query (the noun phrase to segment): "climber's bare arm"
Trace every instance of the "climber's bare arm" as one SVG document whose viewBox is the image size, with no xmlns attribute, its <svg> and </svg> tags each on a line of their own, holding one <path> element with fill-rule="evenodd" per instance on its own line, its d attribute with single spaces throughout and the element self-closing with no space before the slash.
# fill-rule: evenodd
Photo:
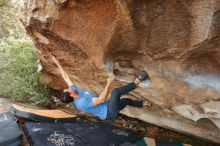
<svg viewBox="0 0 220 146">
<path fill-rule="evenodd" d="M 69 87 L 73 84 L 68 75 L 64 70 L 60 64 L 60 62 L 53 56 L 52 58 L 54 62 L 57 66 L 59 70 L 62 75 L 63 78 L 68 85 Z"/>
<path fill-rule="evenodd" d="M 93 104 L 94 106 L 102 103 L 105 102 L 108 96 L 111 83 L 114 81 L 115 77 L 114 75 L 112 76 L 107 79 L 107 83 L 104 89 L 100 95 L 99 97 L 95 98 L 93 98 Z"/>
</svg>

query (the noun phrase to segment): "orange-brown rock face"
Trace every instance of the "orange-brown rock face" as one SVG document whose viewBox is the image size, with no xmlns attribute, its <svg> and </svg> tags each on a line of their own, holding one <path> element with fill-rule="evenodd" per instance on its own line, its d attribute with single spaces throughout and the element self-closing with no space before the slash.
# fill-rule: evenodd
<svg viewBox="0 0 220 146">
<path fill-rule="evenodd" d="M 34 40 L 43 68 L 42 75 L 46 83 L 53 88 L 62 90 L 66 86 L 50 57 L 52 54 L 57 56 L 64 68 L 70 75 L 73 81 L 81 87 L 98 93 L 102 91 L 107 76 L 115 70 L 117 79 L 113 87 L 119 86 L 133 80 L 137 72 L 141 70 L 147 71 L 150 77 L 151 81 L 145 82 L 137 89 L 128 95 L 133 98 L 143 96 L 151 103 L 151 107 L 142 109 L 128 108 L 121 113 L 166 127 L 194 134 L 198 136 L 207 138 L 216 142 L 220 142 L 220 103 L 220 0 L 135 0 L 131 1 L 123 0 L 57 0 L 53 1 L 47 0 L 28 0 L 20 5 L 21 18 L 27 30 L 27 32 Z M 181 127 L 179 121 L 184 121 L 184 127 Z M 202 123 L 203 119 L 209 119 L 209 122 Z"/>
</svg>

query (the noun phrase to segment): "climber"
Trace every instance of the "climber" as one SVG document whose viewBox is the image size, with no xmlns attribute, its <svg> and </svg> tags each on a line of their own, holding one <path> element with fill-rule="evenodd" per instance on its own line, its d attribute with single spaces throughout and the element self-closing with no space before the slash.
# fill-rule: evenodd
<svg viewBox="0 0 220 146">
<path fill-rule="evenodd" d="M 53 56 L 52 58 L 54 62 L 57 66 L 62 75 L 63 79 L 65 80 L 69 87 L 63 91 L 62 95 L 60 99 L 62 103 L 68 103 L 73 102 L 76 108 L 83 111 L 95 116 L 96 116 L 103 120 L 110 120 L 115 119 L 118 115 L 119 111 L 126 107 L 128 105 L 140 108 L 143 107 L 143 100 L 133 100 L 129 98 L 124 98 L 120 99 L 121 95 L 127 94 L 129 92 L 137 88 L 138 84 L 142 82 L 144 80 L 148 79 L 148 74 L 144 71 L 140 72 L 134 82 L 132 82 L 124 86 L 119 88 L 115 88 L 112 92 L 109 100 L 108 101 L 106 100 L 109 93 L 110 86 L 113 81 L 114 81 L 115 77 L 114 75 L 110 76 L 107 80 L 107 83 L 104 89 L 100 95 L 98 96 L 94 93 L 92 93 L 82 89 L 80 89 L 74 84 L 73 84 L 68 75 L 64 70 L 60 64 L 60 62 Z"/>
</svg>

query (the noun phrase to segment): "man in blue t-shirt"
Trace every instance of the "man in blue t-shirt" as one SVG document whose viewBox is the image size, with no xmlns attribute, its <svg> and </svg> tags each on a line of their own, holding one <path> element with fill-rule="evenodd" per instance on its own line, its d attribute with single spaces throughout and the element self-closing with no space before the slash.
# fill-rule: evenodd
<svg viewBox="0 0 220 146">
<path fill-rule="evenodd" d="M 134 90 L 140 82 L 149 78 L 147 73 L 144 71 L 140 72 L 134 82 L 132 82 L 122 87 L 118 88 L 116 88 L 112 91 L 110 99 L 107 102 L 106 100 L 109 93 L 110 86 L 112 82 L 113 82 L 115 78 L 114 75 L 110 77 L 107 79 L 107 83 L 104 89 L 100 95 L 98 96 L 94 93 L 79 88 L 74 84 L 73 84 L 68 75 L 63 69 L 58 60 L 53 56 L 52 58 L 62 75 L 62 76 L 70 88 L 66 89 L 65 89 L 60 99 L 62 102 L 67 103 L 73 102 L 73 103 L 78 109 L 98 117 L 103 120 L 110 120 L 115 119 L 118 115 L 119 111 L 126 107 L 128 105 L 136 107 L 143 107 L 143 101 L 139 101 L 133 100 L 129 98 L 124 98 L 120 99 L 120 97 L 124 94 L 126 94 L 131 91 Z"/>
</svg>

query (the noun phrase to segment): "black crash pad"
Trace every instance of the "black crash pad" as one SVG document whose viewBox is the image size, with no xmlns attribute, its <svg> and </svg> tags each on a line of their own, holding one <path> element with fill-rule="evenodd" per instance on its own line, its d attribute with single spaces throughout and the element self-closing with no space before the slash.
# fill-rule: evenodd
<svg viewBox="0 0 220 146">
<path fill-rule="evenodd" d="M 143 138 L 142 137 L 129 131 L 120 129 L 109 125 L 104 124 L 100 122 L 100 123 L 66 123 L 60 124 L 62 123 L 39 123 L 29 122 L 27 123 L 26 123 L 23 129 L 28 140 L 31 146 L 118 146 L 126 142 L 134 142 L 141 138 Z"/>
<path fill-rule="evenodd" d="M 21 133 L 15 118 L 13 114 L 10 112 L 5 112 L 7 113 L 0 114 L 0 146 L 19 146 L 21 144 L 22 140 L 22 133 Z"/>
</svg>

